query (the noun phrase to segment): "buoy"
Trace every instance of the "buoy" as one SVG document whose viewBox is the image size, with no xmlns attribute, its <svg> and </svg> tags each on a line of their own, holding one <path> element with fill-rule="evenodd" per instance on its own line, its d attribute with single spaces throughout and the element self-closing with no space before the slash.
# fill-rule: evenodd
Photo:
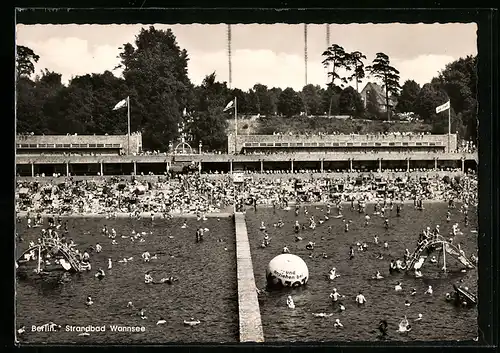
<svg viewBox="0 0 500 353">
<path fill-rule="evenodd" d="M 306 284 L 308 280 L 309 274 L 308 268 L 303 259 L 298 256 L 291 254 L 281 254 L 272 259 L 269 263 L 266 272 L 266 276 L 268 285 L 274 287 L 298 287 Z"/>
</svg>

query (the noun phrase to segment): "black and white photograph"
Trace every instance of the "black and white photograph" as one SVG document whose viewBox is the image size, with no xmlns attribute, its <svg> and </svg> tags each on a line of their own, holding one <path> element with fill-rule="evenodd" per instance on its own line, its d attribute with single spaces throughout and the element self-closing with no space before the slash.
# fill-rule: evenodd
<svg viewBox="0 0 500 353">
<path fill-rule="evenodd" d="M 17 344 L 166 344 L 229 343 L 475 341 L 480 337 L 478 322 L 478 25 L 474 23 L 360 23 L 190 24 L 145 22 L 138 24 L 16 24 L 15 151 L 15 335 Z"/>
</svg>

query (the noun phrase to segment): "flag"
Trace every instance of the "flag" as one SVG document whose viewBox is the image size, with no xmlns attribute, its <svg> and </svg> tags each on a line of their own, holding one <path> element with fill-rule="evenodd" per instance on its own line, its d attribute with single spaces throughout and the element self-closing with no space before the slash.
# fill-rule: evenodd
<svg viewBox="0 0 500 353">
<path fill-rule="evenodd" d="M 226 106 L 223 111 L 224 111 L 224 112 L 228 110 L 232 107 L 234 106 L 234 99 L 230 101 Z"/>
<path fill-rule="evenodd" d="M 119 109 L 127 106 L 127 99 L 124 99 L 122 100 L 116 104 L 114 108 L 113 109 L 113 110 L 117 110 Z"/>
<path fill-rule="evenodd" d="M 437 107 L 436 108 L 436 113 L 439 113 L 450 108 L 450 101 L 449 101 L 444 104 Z"/>
</svg>

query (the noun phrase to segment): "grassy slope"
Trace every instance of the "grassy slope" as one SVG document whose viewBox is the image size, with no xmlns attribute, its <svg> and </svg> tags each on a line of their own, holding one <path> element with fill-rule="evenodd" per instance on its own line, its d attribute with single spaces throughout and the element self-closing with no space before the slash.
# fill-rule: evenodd
<svg viewBox="0 0 500 353">
<path fill-rule="evenodd" d="M 267 118 L 238 118 L 238 134 L 259 134 L 266 135 L 275 132 L 279 132 L 286 133 L 290 132 L 299 134 L 320 132 L 328 134 L 335 133 L 349 134 L 352 133 L 365 134 L 389 132 L 395 131 L 402 132 L 424 132 L 431 131 L 431 126 L 423 123 L 408 123 L 396 122 L 388 123 L 380 121 L 357 120 L 351 119 L 347 120 L 343 119 L 320 117 L 309 118 L 307 117 L 294 117 L 290 118 L 280 117 L 271 117 Z M 228 133 L 234 131 L 234 119 L 229 121 Z"/>
</svg>

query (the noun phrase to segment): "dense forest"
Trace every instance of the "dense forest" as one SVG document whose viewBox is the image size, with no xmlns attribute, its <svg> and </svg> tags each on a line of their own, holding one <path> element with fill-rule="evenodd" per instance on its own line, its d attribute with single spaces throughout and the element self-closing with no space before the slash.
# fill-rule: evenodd
<svg viewBox="0 0 500 353">
<path fill-rule="evenodd" d="M 122 46 L 118 64 L 123 70 L 123 77 L 116 77 L 109 71 L 73 77 L 67 85 L 61 83 L 61 74 L 47 70 L 33 77 L 39 56 L 29 47 L 17 46 L 16 66 L 17 70 L 17 133 L 54 134 L 76 133 L 81 134 L 124 134 L 128 131 L 124 110 L 112 110 L 116 103 L 129 96 L 131 103 L 131 131 L 142 131 L 144 149 L 167 150 L 170 142 L 177 140 L 182 132 L 196 145 L 202 140 L 204 148 L 224 150 L 226 146 L 228 121 L 234 117 L 231 110 L 224 112 L 224 107 L 236 96 L 239 115 L 259 115 L 267 121 L 275 116 L 277 121 L 301 121 L 307 116 L 323 116 L 348 115 L 355 119 L 384 120 L 397 120 L 404 113 L 412 112 L 423 123 L 431 126 L 434 133 L 447 133 L 448 121 L 444 113 L 436 114 L 435 108 L 450 99 L 451 105 L 452 132 L 458 131 L 461 138 L 475 140 L 477 136 L 476 63 L 478 57 L 470 56 L 451 62 L 430 82 L 421 87 L 415 81 L 409 80 L 400 85 L 398 69 L 391 66 L 389 56 L 379 52 L 369 66 L 364 65 L 365 56 L 360 52 L 347 53 L 340 45 L 335 44 L 325 49 L 323 64 L 329 68 L 330 83 L 325 87 L 308 84 L 299 93 L 291 88 L 271 88 L 258 83 L 246 92 L 239 89 L 229 89 L 226 82 L 219 82 L 215 73 L 209 73 L 198 87 L 189 80 L 187 67 L 189 58 L 186 50 L 180 48 L 171 30 L 157 30 L 152 26 L 139 32 L 133 44 L 127 43 Z M 381 109 L 376 97 L 368 96 L 366 104 L 362 101 L 358 85 L 365 78 L 370 78 L 382 87 L 386 109 Z M 395 107 L 389 103 L 394 100 L 398 101 Z M 348 72 L 345 77 L 339 72 Z M 354 81 L 356 88 L 349 86 Z"/>
</svg>

